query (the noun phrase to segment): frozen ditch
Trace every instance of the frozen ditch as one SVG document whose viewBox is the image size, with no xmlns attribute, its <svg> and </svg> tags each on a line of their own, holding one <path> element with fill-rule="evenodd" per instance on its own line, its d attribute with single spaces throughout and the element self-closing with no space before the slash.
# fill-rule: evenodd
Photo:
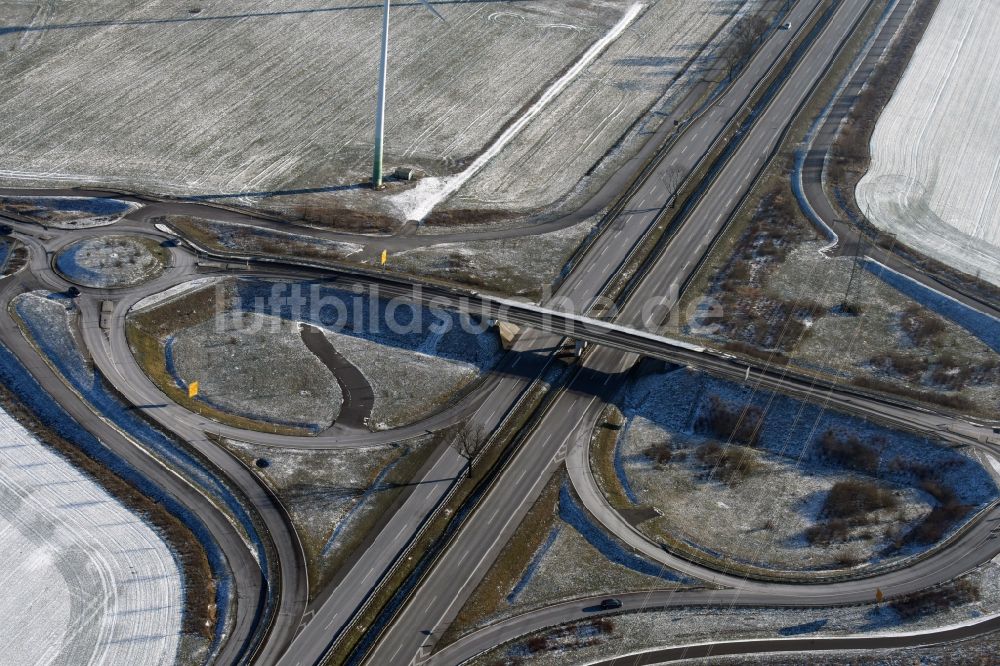
<svg viewBox="0 0 1000 666">
<path fill-rule="evenodd" d="M 93 664 L 130 666 L 134 664 L 174 664 L 183 617 L 182 576 L 168 546 L 146 523 L 60 456 L 47 449 L 8 414 L 0 410 L 0 559 L 4 594 L 0 596 L 0 624 L 4 629 L 0 644 L 0 662 L 7 664 Z"/>
</svg>

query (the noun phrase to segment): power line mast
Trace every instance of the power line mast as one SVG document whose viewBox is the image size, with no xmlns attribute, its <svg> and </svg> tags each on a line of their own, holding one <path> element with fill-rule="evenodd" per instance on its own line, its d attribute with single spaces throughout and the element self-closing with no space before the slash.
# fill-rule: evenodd
<svg viewBox="0 0 1000 666">
<path fill-rule="evenodd" d="M 375 121 L 374 153 L 372 183 L 373 189 L 382 189 L 382 171 L 386 82 L 387 59 L 388 51 L 390 0 L 384 0 L 381 46 L 380 64 L 378 80 L 376 116 Z"/>
<path fill-rule="evenodd" d="M 383 152 L 386 83 L 388 52 L 390 0 L 384 0 L 379 73 L 377 87 L 377 104 L 376 108 L 372 184 L 373 189 L 381 189 L 383 185 Z M 419 1 L 440 20 L 445 20 L 437 10 L 433 8 L 427 0 Z"/>
</svg>

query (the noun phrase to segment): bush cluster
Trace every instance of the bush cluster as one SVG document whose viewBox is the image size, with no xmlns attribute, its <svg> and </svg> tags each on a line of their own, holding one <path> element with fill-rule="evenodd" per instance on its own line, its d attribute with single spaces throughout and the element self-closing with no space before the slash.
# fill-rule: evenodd
<svg viewBox="0 0 1000 666">
<path fill-rule="evenodd" d="M 714 442 L 709 442 L 699 447 L 696 453 L 698 460 L 705 466 L 711 469 L 708 474 L 731 485 L 737 484 L 760 470 L 760 465 L 755 451 L 746 447 L 731 445 L 723 446 Z"/>
<path fill-rule="evenodd" d="M 820 438 L 819 442 L 822 455 L 827 459 L 839 466 L 870 474 L 877 473 L 880 457 L 878 451 L 862 442 L 857 435 L 852 434 L 843 439 L 831 430 L 827 430 Z"/>
<path fill-rule="evenodd" d="M 673 452 L 670 443 L 665 441 L 648 447 L 643 450 L 643 455 L 658 466 L 665 465 L 670 462 L 673 456 Z"/>
<path fill-rule="evenodd" d="M 926 347 L 938 343 L 940 335 L 946 330 L 945 324 L 941 318 L 916 304 L 911 304 L 902 313 L 900 319 L 900 326 L 915 347 Z"/>
<path fill-rule="evenodd" d="M 935 612 L 977 601 L 981 596 L 979 586 L 968 579 L 955 580 L 941 586 L 905 596 L 890 602 L 889 606 L 904 619 L 908 620 L 920 617 Z"/>
<path fill-rule="evenodd" d="M 741 408 L 734 408 L 727 404 L 718 396 L 711 396 L 708 409 L 699 416 L 695 426 L 696 431 L 712 435 L 726 442 L 737 442 L 750 446 L 758 446 L 764 416 L 761 409 L 751 405 Z"/>
<path fill-rule="evenodd" d="M 828 518 L 849 520 L 861 518 L 872 512 L 884 509 L 890 509 L 898 507 L 898 500 L 892 492 L 870 481 L 855 479 L 836 482 L 828 493 L 821 510 L 821 516 Z"/>
</svg>

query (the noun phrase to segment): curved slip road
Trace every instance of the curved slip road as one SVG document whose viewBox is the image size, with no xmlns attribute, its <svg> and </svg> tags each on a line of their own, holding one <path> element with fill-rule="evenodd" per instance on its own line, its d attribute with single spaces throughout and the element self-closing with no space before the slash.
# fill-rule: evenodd
<svg viewBox="0 0 1000 666">
<path fill-rule="evenodd" d="M 144 413 L 165 430 L 184 440 L 209 461 L 241 493 L 266 530 L 262 537 L 271 541 L 266 545 L 277 557 L 273 571 L 263 569 L 241 534 L 202 492 L 155 459 L 104 419 L 96 416 L 89 407 L 47 364 L 24 337 L 10 315 L 0 317 L 0 338 L 17 357 L 44 389 L 76 420 L 163 490 L 169 493 L 203 519 L 222 549 L 234 577 L 235 589 L 235 622 L 219 656 L 220 663 L 243 663 L 255 655 L 260 663 L 274 661 L 276 647 L 288 640 L 304 609 L 308 586 L 303 552 L 285 511 L 274 497 L 244 465 L 209 440 L 204 430 L 156 420 L 156 409 L 145 409 Z M 54 272 L 48 262 L 48 248 L 32 236 L 18 234 L 31 250 L 29 269 L 7 279 L 0 294 L 0 301 L 6 310 L 11 298 L 22 291 L 39 288 L 63 291 L 70 285 Z M 91 350 L 103 344 L 103 334 L 97 322 L 101 299 L 130 290 L 84 290 L 78 300 L 84 337 Z M 172 266 L 165 274 L 134 289 L 160 290 L 172 280 L 173 274 L 187 270 L 191 266 L 182 253 L 174 252 Z M 267 611 L 264 606 L 269 590 L 274 597 L 274 607 Z"/>
</svg>

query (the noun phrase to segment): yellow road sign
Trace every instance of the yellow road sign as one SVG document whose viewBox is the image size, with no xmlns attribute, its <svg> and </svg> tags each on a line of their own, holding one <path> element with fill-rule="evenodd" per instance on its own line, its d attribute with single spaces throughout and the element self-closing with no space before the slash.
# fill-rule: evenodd
<svg viewBox="0 0 1000 666">
<path fill-rule="evenodd" d="M 381 265 L 385 265 L 387 261 L 387 250 L 383 250 L 381 254 Z"/>
<path fill-rule="evenodd" d="M 194 381 L 189 384 L 188 389 L 188 397 L 192 398 L 198 395 L 199 389 L 199 381 Z"/>
</svg>

